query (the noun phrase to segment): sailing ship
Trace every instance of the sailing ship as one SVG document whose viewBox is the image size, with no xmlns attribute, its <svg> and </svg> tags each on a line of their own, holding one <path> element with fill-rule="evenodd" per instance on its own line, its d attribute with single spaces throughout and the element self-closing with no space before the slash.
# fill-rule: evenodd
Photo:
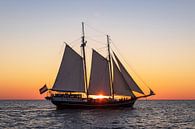
<svg viewBox="0 0 195 129">
<path fill-rule="evenodd" d="M 92 51 L 92 58 L 90 75 L 89 80 L 89 85 L 88 83 L 85 49 L 87 41 L 85 39 L 84 27 L 84 23 L 82 21 L 82 44 L 81 42 L 82 55 L 78 54 L 70 45 L 66 44 L 64 52 L 59 70 L 55 81 L 52 88 L 49 90 L 45 84 L 40 90 L 41 94 L 47 91 L 49 95 L 45 98 L 49 100 L 59 109 L 66 108 L 93 108 L 128 107 L 132 107 L 137 99 L 151 96 L 156 94 L 149 88 L 150 92 L 147 96 L 137 84 L 114 52 L 110 50 L 110 40 L 107 34 L 107 43 L 108 57 L 106 58 L 99 53 L 94 49 Z M 143 95 L 138 97 L 137 97 L 133 92 L 137 92 Z"/>
</svg>

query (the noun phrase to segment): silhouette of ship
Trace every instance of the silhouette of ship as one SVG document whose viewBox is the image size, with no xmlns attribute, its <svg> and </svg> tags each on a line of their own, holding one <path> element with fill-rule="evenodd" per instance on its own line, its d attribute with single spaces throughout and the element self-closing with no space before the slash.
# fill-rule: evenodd
<svg viewBox="0 0 195 129">
<path fill-rule="evenodd" d="M 49 95 L 45 98 L 52 102 L 58 109 L 69 108 L 103 108 L 126 107 L 132 107 L 137 99 L 155 95 L 153 91 L 149 87 L 150 93 L 145 95 L 141 88 L 137 84 L 133 79 L 126 69 L 117 56 L 114 52 L 110 50 L 110 40 L 107 34 L 107 40 L 108 58 L 104 57 L 94 49 L 92 51 L 92 57 L 91 70 L 89 80 L 89 85 L 88 82 L 86 62 L 85 48 L 87 41 L 85 41 L 84 24 L 82 21 L 82 41 L 81 46 L 82 52 L 82 56 L 75 51 L 67 44 L 66 44 L 60 67 L 55 81 L 52 88 L 49 90 L 45 84 L 40 90 L 41 94 L 47 91 Z M 142 94 L 142 96 L 137 97 L 132 91 Z"/>
</svg>

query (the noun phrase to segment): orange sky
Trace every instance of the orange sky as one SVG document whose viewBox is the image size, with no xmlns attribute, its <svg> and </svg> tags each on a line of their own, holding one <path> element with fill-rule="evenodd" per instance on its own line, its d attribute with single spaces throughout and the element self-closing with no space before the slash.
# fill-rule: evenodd
<svg viewBox="0 0 195 129">
<path fill-rule="evenodd" d="M 92 46 L 97 49 L 103 46 L 92 39 L 95 39 L 102 42 L 106 42 L 106 37 L 102 37 L 102 32 L 110 35 L 114 43 L 126 61 L 122 60 L 122 57 L 117 53 L 119 57 L 142 89 L 147 93 L 148 91 L 146 87 L 134 73 L 130 67 L 131 66 L 147 85 L 157 94 L 149 99 L 195 99 L 195 27 L 194 8 L 195 2 L 169 1 L 138 2 L 129 1 L 121 2 L 117 1 L 113 2 L 107 1 L 97 2 L 85 2 L 81 1 L 73 2 L 53 2 L 51 1 L 46 4 L 44 2 L 30 3 L 26 1 L 16 2 L 11 3 L 6 1 L 0 1 L 0 63 L 0 99 L 43 99 L 44 95 L 39 95 L 39 88 L 46 83 L 51 87 L 56 76 L 64 49 L 64 41 L 69 43 L 80 53 L 79 47 L 81 32 L 81 21 L 85 21 L 88 25 L 86 29 L 87 41 L 87 49 L 88 69 L 90 69 L 90 51 Z M 89 26 L 91 26 L 102 31 L 98 32 Z M 87 8 L 81 8 L 83 5 L 88 5 Z M 76 42 L 70 43 L 76 39 Z M 113 45 L 111 47 L 115 50 Z"/>
<path fill-rule="evenodd" d="M 40 60 L 35 57 L 31 56 L 31 58 L 26 57 L 26 54 L 22 53 L 27 50 L 21 51 L 21 54 L 9 56 L 5 59 L 3 61 L 0 68 L 1 71 L 0 76 L 1 76 L 0 80 L 1 90 L 0 99 L 43 99 L 44 95 L 39 95 L 38 89 L 46 83 L 51 87 L 53 84 L 55 77 L 56 76 L 63 52 L 64 47 L 62 51 L 50 57 L 50 54 L 46 55 L 42 54 Z M 160 59 L 149 58 L 142 61 L 138 59 L 143 57 L 137 57 L 136 59 L 132 59 L 126 54 L 123 51 L 122 53 L 128 62 L 134 69 L 144 81 L 144 82 L 154 90 L 157 95 L 149 98 L 152 99 L 195 99 L 194 90 L 195 92 L 195 86 L 194 88 L 195 83 L 194 76 L 195 70 L 190 67 L 191 65 L 195 65 L 195 62 L 184 59 L 180 59 L 181 57 L 177 59 L 171 57 L 167 57 L 161 58 L 161 62 L 155 61 Z M 148 90 L 147 88 L 134 73 L 130 68 L 129 71 L 132 75 L 136 81 L 147 94 Z M 123 62 L 128 69 L 130 67 L 123 61 Z M 61 45 L 57 47 L 63 47 L 65 46 Z M 148 62 L 146 60 L 152 60 Z"/>
</svg>

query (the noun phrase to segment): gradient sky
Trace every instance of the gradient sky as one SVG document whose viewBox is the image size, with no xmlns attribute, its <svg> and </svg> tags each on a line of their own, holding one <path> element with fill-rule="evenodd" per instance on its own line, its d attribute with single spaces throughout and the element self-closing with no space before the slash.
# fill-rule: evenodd
<svg viewBox="0 0 195 129">
<path fill-rule="evenodd" d="M 148 93 L 147 89 L 135 74 L 130 67 L 140 76 L 145 83 L 155 91 L 157 95 L 150 99 L 195 99 L 195 7 L 195 0 L 139 0 L 135 1 L 131 0 L 74 0 L 60 0 L 56 1 L 52 0 L 0 0 L 0 99 L 42 99 L 44 96 L 39 95 L 38 89 L 46 83 L 51 87 L 55 79 L 64 49 L 63 41 L 70 42 L 81 37 L 81 22 L 83 21 L 89 26 L 86 30 L 86 35 L 94 39 L 98 39 L 97 35 L 101 35 L 99 41 L 104 42 L 101 33 L 96 32 L 89 28 L 91 26 L 106 34 L 109 34 L 126 62 L 122 61 L 132 74 L 137 82 Z M 97 48 L 100 47 L 88 39 L 88 49 L 93 46 Z M 89 61 L 90 58 L 90 52 L 87 52 Z M 76 41 L 79 45 L 80 40 Z"/>
</svg>

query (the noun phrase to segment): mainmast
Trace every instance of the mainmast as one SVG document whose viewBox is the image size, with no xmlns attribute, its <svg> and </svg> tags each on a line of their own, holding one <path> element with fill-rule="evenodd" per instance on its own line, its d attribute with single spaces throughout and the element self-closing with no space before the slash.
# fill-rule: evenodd
<svg viewBox="0 0 195 129">
<path fill-rule="evenodd" d="M 84 67 L 84 71 L 85 85 L 85 89 L 87 97 L 88 100 L 88 94 L 87 81 L 87 75 L 86 62 L 85 49 L 85 48 L 87 41 L 85 41 L 85 37 L 84 28 L 84 22 L 82 22 L 82 38 L 81 36 L 82 40 L 82 44 L 81 45 L 83 53 L 83 59 Z"/>
<path fill-rule="evenodd" d="M 109 61 L 108 59 L 109 65 L 110 78 L 110 82 L 111 90 L 112 97 L 114 100 L 114 91 L 112 79 L 112 73 L 111 60 L 110 47 L 110 42 L 109 35 L 107 35 L 107 41 L 108 51 L 108 55 Z"/>
</svg>

